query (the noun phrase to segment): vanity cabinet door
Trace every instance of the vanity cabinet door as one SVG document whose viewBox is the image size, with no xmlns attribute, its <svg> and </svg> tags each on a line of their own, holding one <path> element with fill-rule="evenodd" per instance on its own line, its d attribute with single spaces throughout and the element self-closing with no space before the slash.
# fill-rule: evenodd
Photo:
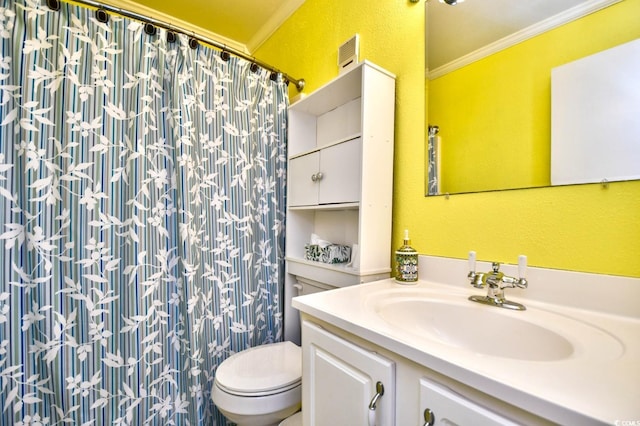
<svg viewBox="0 0 640 426">
<path fill-rule="evenodd" d="M 302 393 L 303 419 L 306 426 L 366 425 L 374 426 L 393 426 L 395 417 L 395 366 L 393 362 L 373 352 L 368 351 L 345 340 L 307 321 L 303 321 L 302 328 L 303 365 Z M 376 386 L 378 382 L 382 383 L 385 392 L 377 399 L 376 410 L 370 410 L 369 406 L 376 393 Z"/>
<path fill-rule="evenodd" d="M 421 425 L 438 426 L 464 425 L 485 426 L 503 425 L 512 426 L 517 426 L 518 424 L 474 402 L 438 383 L 422 378 L 420 381 L 420 407 L 419 420 Z M 425 410 L 429 410 L 432 415 L 425 415 Z M 431 422 L 427 421 L 430 416 Z"/>
</svg>

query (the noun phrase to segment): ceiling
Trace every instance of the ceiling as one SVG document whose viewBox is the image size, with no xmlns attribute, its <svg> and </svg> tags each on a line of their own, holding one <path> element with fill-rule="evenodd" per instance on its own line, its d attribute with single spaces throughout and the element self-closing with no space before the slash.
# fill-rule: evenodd
<svg viewBox="0 0 640 426">
<path fill-rule="evenodd" d="M 481 48 L 541 22 L 569 13 L 569 9 L 577 10 L 586 8 L 586 4 L 600 3 L 593 0 L 466 0 L 453 6 L 434 0 L 427 0 L 427 70 L 434 70 Z"/>
<path fill-rule="evenodd" d="M 433 0 L 425 0 L 427 12 L 427 69 L 433 70 L 480 48 L 563 12 L 587 3 L 598 3 L 599 0 L 467 0 L 452 6 Z M 142 14 L 210 38 L 247 53 L 251 54 L 289 17 L 303 4 L 305 0 L 105 0 L 105 2 Z"/>
<path fill-rule="evenodd" d="M 151 0 L 107 0 L 103 2 L 151 17 L 165 23 L 189 30 L 247 53 L 252 53 L 288 18 L 303 4 L 305 0 Z"/>
</svg>

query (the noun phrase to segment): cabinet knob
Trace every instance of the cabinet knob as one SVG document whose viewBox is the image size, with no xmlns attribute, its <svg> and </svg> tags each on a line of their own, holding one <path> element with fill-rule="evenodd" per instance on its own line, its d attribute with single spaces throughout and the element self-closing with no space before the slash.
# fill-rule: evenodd
<svg viewBox="0 0 640 426">
<path fill-rule="evenodd" d="M 318 173 L 312 175 L 311 178 L 312 181 L 315 182 L 322 180 L 323 176 L 322 172 L 318 172 Z"/>
<path fill-rule="evenodd" d="M 424 419 L 425 421 L 424 426 L 434 426 L 435 424 L 435 416 L 432 410 L 428 408 L 424 410 Z"/>
</svg>

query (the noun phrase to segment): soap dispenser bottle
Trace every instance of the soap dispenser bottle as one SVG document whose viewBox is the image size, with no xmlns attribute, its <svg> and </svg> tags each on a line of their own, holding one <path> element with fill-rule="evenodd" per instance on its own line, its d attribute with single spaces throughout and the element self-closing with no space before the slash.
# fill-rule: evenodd
<svg viewBox="0 0 640 426">
<path fill-rule="evenodd" d="M 415 284 L 418 279 L 418 252 L 410 246 L 409 232 L 405 229 L 404 234 L 404 241 L 402 246 L 395 252 L 396 268 L 396 274 L 395 278 L 396 282 L 403 284 Z"/>
</svg>

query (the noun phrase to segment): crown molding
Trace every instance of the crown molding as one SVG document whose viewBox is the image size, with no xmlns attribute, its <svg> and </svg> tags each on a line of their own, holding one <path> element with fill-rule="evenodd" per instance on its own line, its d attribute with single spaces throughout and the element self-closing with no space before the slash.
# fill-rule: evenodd
<svg viewBox="0 0 640 426">
<path fill-rule="evenodd" d="M 250 52 L 255 52 L 270 36 L 274 34 L 279 27 L 306 1 L 304 0 L 287 0 L 280 5 L 274 14 L 270 18 L 256 33 L 249 41 L 246 46 Z"/>
<path fill-rule="evenodd" d="M 576 6 L 498 40 L 472 52 L 448 63 L 432 70 L 427 70 L 426 74 L 428 79 L 434 79 L 461 68 L 467 65 L 522 42 L 541 34 L 545 32 L 558 27 L 619 2 L 624 0 L 591 0 Z"/>
</svg>

